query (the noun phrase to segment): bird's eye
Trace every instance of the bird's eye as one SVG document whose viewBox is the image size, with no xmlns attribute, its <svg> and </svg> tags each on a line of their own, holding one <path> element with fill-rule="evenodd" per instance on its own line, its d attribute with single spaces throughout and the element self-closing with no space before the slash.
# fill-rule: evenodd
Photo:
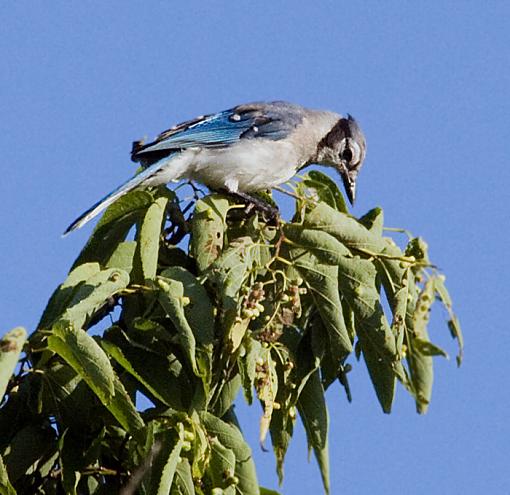
<svg viewBox="0 0 510 495">
<path fill-rule="evenodd" d="M 345 162 L 349 163 L 352 161 L 353 155 L 352 151 L 350 148 L 346 148 L 342 151 L 341 156 L 342 160 L 347 161 Z"/>
<path fill-rule="evenodd" d="M 348 168 L 352 168 L 357 166 L 362 158 L 362 154 L 361 149 L 358 143 L 351 139 L 346 139 L 341 145 L 339 154 L 339 158 Z"/>
</svg>

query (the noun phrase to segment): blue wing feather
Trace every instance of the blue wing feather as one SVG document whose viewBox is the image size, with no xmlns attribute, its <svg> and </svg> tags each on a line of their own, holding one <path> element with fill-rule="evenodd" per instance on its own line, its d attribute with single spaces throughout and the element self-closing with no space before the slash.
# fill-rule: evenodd
<svg viewBox="0 0 510 495">
<path fill-rule="evenodd" d="M 223 147 L 231 145 L 242 139 L 264 138 L 272 140 L 279 140 L 289 135 L 302 120 L 304 115 L 304 109 L 300 106 L 282 102 L 274 102 L 272 103 L 257 103 L 241 105 L 219 113 L 200 117 L 183 123 L 160 134 L 154 142 L 138 147 L 134 150 L 133 157 L 143 159 L 143 155 L 158 152 L 196 147 Z"/>
</svg>

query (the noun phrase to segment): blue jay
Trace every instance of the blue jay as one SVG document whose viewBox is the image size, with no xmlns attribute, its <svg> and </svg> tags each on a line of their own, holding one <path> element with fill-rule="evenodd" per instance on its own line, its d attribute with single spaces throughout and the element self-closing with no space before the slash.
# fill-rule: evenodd
<svg viewBox="0 0 510 495">
<path fill-rule="evenodd" d="M 219 113 L 203 116 L 182 123 L 160 134 L 154 141 L 147 144 L 140 142 L 133 143 L 132 159 L 144 167 L 143 171 L 120 186 L 86 211 L 67 228 L 64 235 L 82 226 L 126 193 L 137 188 L 164 184 L 182 179 L 187 179 L 201 182 L 213 190 L 223 190 L 248 202 L 251 198 L 248 193 L 272 188 L 289 180 L 301 169 L 312 163 L 333 167 L 340 173 L 349 201 L 354 203 L 356 188 L 356 178 L 364 160 L 366 149 L 364 136 L 356 122 L 349 114 L 346 118 L 333 112 L 313 110 L 285 102 L 277 101 L 243 104 Z"/>
</svg>

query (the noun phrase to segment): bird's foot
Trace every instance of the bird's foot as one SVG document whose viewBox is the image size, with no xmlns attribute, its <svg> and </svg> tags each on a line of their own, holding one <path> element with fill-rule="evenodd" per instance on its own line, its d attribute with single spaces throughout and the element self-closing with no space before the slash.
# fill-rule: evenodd
<svg viewBox="0 0 510 495">
<path fill-rule="evenodd" d="M 274 207 L 266 202 L 258 198 L 243 192 L 238 191 L 234 192 L 230 191 L 225 191 L 226 194 L 236 199 L 242 200 L 242 202 L 246 204 L 246 213 L 249 214 L 253 211 L 257 211 L 261 214 L 264 221 L 269 225 L 278 226 L 279 224 L 280 216 L 278 208 Z"/>
</svg>

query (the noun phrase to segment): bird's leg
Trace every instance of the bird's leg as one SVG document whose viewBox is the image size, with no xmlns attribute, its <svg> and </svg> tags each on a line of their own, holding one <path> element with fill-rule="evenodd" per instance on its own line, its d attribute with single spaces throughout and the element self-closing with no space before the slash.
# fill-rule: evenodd
<svg viewBox="0 0 510 495">
<path fill-rule="evenodd" d="M 260 199 L 243 192 L 239 191 L 233 191 L 225 190 L 221 191 L 228 195 L 243 202 L 247 205 L 247 214 L 252 210 L 250 209 L 255 209 L 261 212 L 264 216 L 268 223 L 277 225 L 279 218 L 279 210 Z"/>
</svg>

